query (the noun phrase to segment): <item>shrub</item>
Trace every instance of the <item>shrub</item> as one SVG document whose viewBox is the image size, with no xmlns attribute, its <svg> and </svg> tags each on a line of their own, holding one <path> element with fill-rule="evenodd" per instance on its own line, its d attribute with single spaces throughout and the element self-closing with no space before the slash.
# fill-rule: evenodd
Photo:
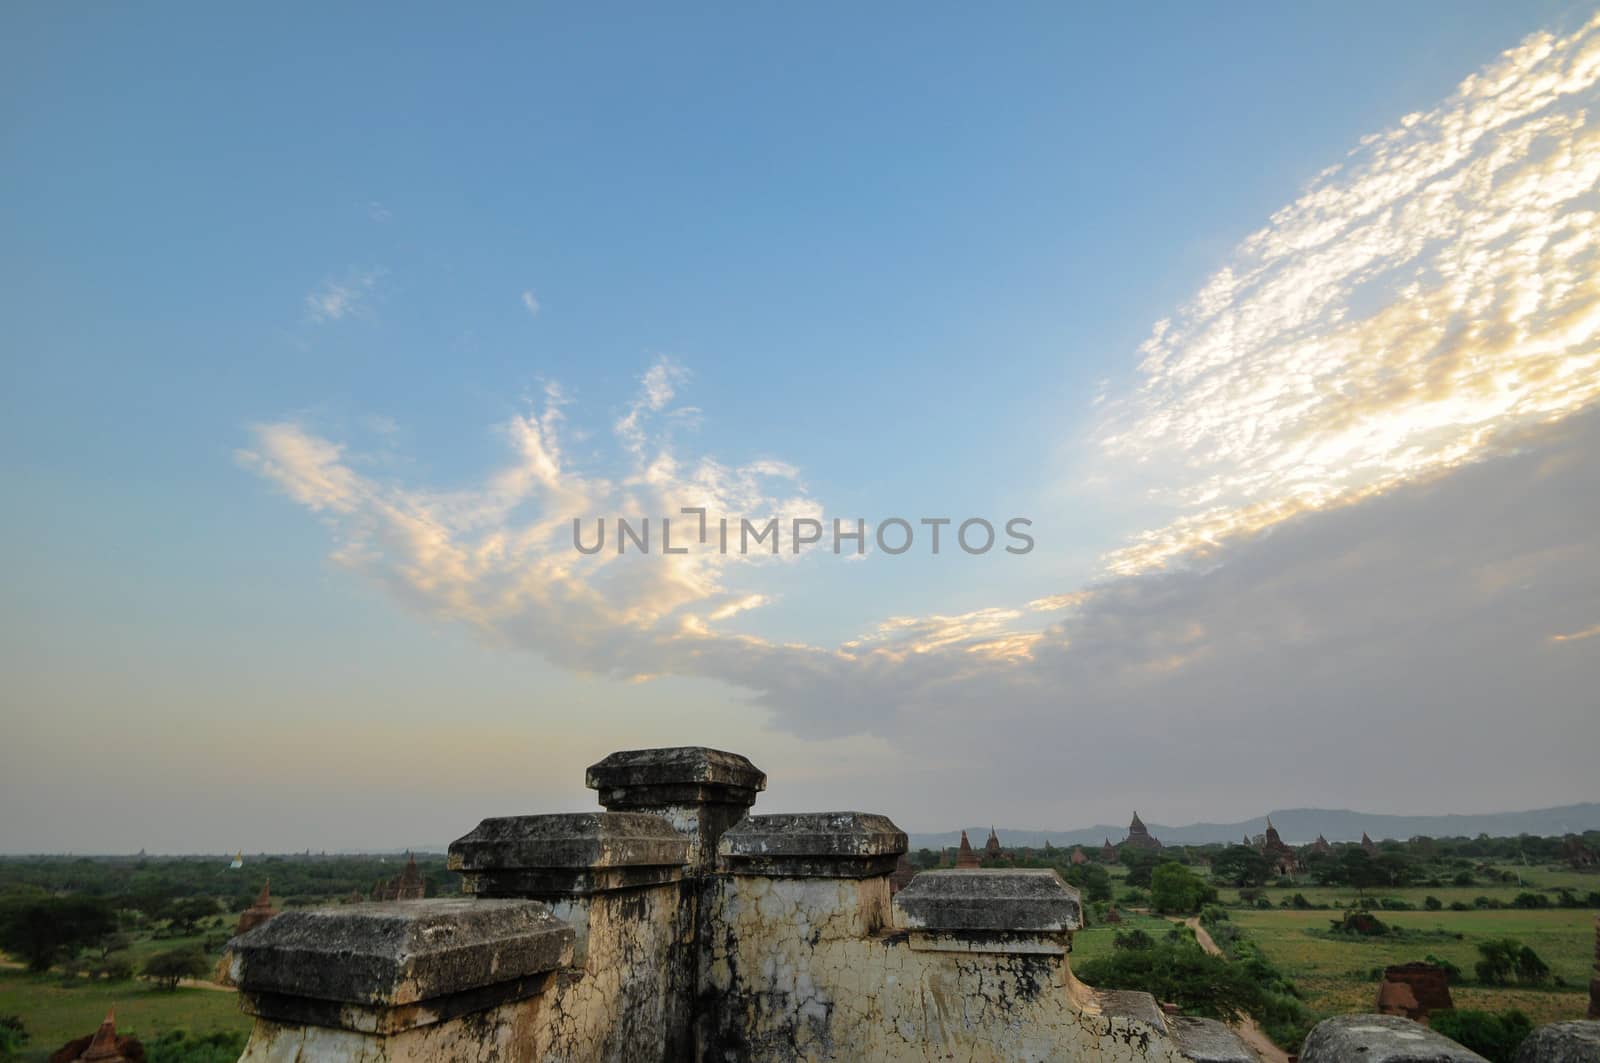
<svg viewBox="0 0 1600 1063">
<path fill-rule="evenodd" d="M 246 1041 L 244 1033 L 220 1031 L 197 1037 L 182 1029 L 167 1032 L 144 1044 L 146 1063 L 234 1063 L 243 1053 Z"/>
<path fill-rule="evenodd" d="M 1177 863 L 1163 863 L 1153 870 L 1151 882 L 1151 901 L 1156 911 L 1167 913 L 1190 913 L 1199 911 L 1200 907 L 1217 899 L 1217 890 L 1186 867 Z"/>
<path fill-rule="evenodd" d="M 1531 948 L 1513 939 L 1500 939 L 1479 943 L 1478 948 L 1482 958 L 1475 964 L 1475 972 L 1480 982 L 1487 985 L 1503 985 L 1515 979 L 1518 983 L 1528 985 L 1541 985 L 1550 980 L 1550 968 Z"/>
<path fill-rule="evenodd" d="M 1432 1027 L 1437 1031 L 1485 1057 L 1493 1063 L 1515 1063 L 1517 1049 L 1532 1029 L 1532 1023 L 1526 1015 L 1516 1009 L 1498 1015 L 1470 1008 L 1435 1012 L 1430 1017 Z"/>
<path fill-rule="evenodd" d="M 1149 949 L 1155 947 L 1156 941 L 1147 932 L 1141 929 L 1136 928 L 1126 931 L 1120 931 L 1115 934 L 1113 941 L 1113 948 L 1120 950 L 1136 950 Z"/>
<path fill-rule="evenodd" d="M 1430 895 L 1424 899 L 1424 908 L 1429 911 L 1440 911 L 1443 905 L 1438 897 Z"/>
<path fill-rule="evenodd" d="M 1153 994 L 1157 1000 L 1175 1003 L 1187 1013 L 1233 1022 L 1245 1014 L 1265 1010 L 1265 995 L 1244 967 L 1204 952 L 1192 942 L 1160 943 L 1146 949 L 1116 950 L 1110 956 L 1085 962 L 1079 975 L 1087 982 L 1100 988 L 1141 990 Z"/>
<path fill-rule="evenodd" d="M 0 1060 L 10 1061 L 19 1057 L 23 1048 L 29 1040 L 29 1036 L 20 1017 L 15 1015 L 2 1015 L 0 1019 Z"/>
<path fill-rule="evenodd" d="M 192 947 L 183 947 L 156 954 L 149 958 L 142 967 L 141 975 L 159 988 L 168 991 L 176 989 L 180 981 L 186 978 L 201 978 L 208 972 L 208 966 L 202 952 Z"/>
<path fill-rule="evenodd" d="M 1381 936 L 1391 933 L 1390 928 L 1370 912 L 1359 910 L 1347 911 L 1341 919 L 1330 921 L 1333 933 L 1366 936 Z"/>
<path fill-rule="evenodd" d="M 1530 909 L 1548 908 L 1551 904 L 1550 898 L 1543 894 L 1528 892 L 1522 892 L 1517 895 L 1510 904 L 1515 908 Z"/>
</svg>

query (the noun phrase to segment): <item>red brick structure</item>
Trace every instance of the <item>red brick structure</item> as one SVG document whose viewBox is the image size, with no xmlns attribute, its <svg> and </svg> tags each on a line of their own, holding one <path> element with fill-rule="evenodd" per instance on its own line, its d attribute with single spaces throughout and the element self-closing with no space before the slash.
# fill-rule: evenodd
<svg viewBox="0 0 1600 1063">
<path fill-rule="evenodd" d="M 979 859 L 976 853 L 971 846 L 966 833 L 963 829 L 961 836 L 956 859 L 956 869 L 975 869 L 980 866 Z"/>
<path fill-rule="evenodd" d="M 1075 847 L 1071 855 L 1070 860 L 1071 864 L 1075 866 L 1081 866 L 1088 863 L 1088 858 L 1080 847 Z"/>
<path fill-rule="evenodd" d="M 426 885 L 415 862 L 414 855 L 408 851 L 406 867 L 394 879 L 382 880 L 374 887 L 372 895 L 373 901 L 401 901 L 420 900 L 425 898 Z"/>
<path fill-rule="evenodd" d="M 1002 855 L 1002 848 L 993 825 L 986 841 L 984 849 L 985 857 L 991 860 L 998 860 Z"/>
<path fill-rule="evenodd" d="M 1414 962 L 1386 967 L 1378 993 L 1376 1010 L 1384 1014 L 1397 1014 L 1426 1024 L 1431 1013 L 1455 1008 L 1449 988 L 1448 972 L 1442 967 L 1432 964 Z"/>
<path fill-rule="evenodd" d="M 1101 851 L 1101 857 L 1103 862 L 1108 863 L 1115 863 L 1118 858 L 1118 850 L 1110 843 L 1109 838 L 1106 838 Z"/>
<path fill-rule="evenodd" d="M 242 913 L 235 930 L 235 936 L 241 935 L 268 921 L 278 913 L 272 906 L 269 878 L 264 883 L 261 891 L 253 905 Z"/>
<path fill-rule="evenodd" d="M 144 1063 L 145 1052 L 141 1042 L 135 1038 L 117 1035 L 114 1023 L 114 1012 L 110 1012 L 95 1034 L 77 1039 L 68 1043 L 48 1057 L 48 1063 L 134 1063 Z"/>
</svg>

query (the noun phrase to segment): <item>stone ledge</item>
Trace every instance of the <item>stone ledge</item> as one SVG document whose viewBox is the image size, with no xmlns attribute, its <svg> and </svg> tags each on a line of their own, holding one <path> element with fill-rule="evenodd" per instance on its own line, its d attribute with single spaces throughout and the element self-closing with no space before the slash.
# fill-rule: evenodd
<svg viewBox="0 0 1600 1063">
<path fill-rule="evenodd" d="M 1517 1063 L 1592 1063 L 1600 1059 L 1600 1020 L 1574 1020 L 1545 1024 L 1534 1029 L 1518 1048 Z"/>
<path fill-rule="evenodd" d="M 893 898 L 898 927 L 915 930 L 1056 933 L 1078 930 L 1082 924 L 1080 895 L 1053 870 L 1044 869 L 924 870 Z"/>
<path fill-rule="evenodd" d="M 1302 1063 L 1346 1063 L 1351 1060 L 1360 1060 L 1364 1063 L 1488 1063 L 1482 1056 L 1416 1022 L 1401 1017 L 1374 1014 L 1341 1015 L 1322 1021 L 1307 1035 L 1300 1057 Z"/>
<path fill-rule="evenodd" d="M 586 786 L 599 792 L 600 803 L 608 809 L 648 808 L 674 804 L 720 803 L 746 806 L 753 804 L 757 793 L 765 789 L 767 776 L 742 755 L 703 747 L 675 747 L 614 752 L 586 770 Z"/>
<path fill-rule="evenodd" d="M 722 862 L 735 874 L 793 877 L 865 878 L 892 873 L 899 856 L 908 850 L 908 837 L 885 816 L 849 811 L 820 813 L 748 815 L 724 833 L 717 847 Z"/>
<path fill-rule="evenodd" d="M 243 994 L 267 1000 L 294 998 L 383 1009 L 404 1007 L 503 984 L 524 982 L 529 993 L 537 990 L 538 977 L 572 962 L 574 931 L 539 902 L 518 900 L 491 901 L 451 898 L 408 902 L 367 903 L 286 912 L 230 942 L 229 975 Z M 335 1020 L 319 1025 L 346 1025 Z"/>
<path fill-rule="evenodd" d="M 662 884 L 679 880 L 689 855 L 689 841 L 661 816 L 635 812 L 600 812 L 489 818 L 484 820 L 471 832 L 449 846 L 449 867 L 462 873 L 464 892 L 480 896 L 522 896 L 577 895 Z"/>
<path fill-rule="evenodd" d="M 1214 1019 L 1185 1016 L 1168 1016 L 1164 1021 L 1181 1053 L 1194 1063 L 1259 1063 L 1259 1057 L 1228 1026 Z"/>
</svg>

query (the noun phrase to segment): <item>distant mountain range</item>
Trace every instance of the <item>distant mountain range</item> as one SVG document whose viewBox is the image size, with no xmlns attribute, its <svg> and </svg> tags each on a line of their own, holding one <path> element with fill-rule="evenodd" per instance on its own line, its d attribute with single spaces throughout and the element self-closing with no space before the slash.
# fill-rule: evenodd
<svg viewBox="0 0 1600 1063">
<path fill-rule="evenodd" d="M 1512 837 L 1520 835 L 1555 836 L 1600 829 L 1600 803 L 1584 803 L 1529 811 L 1468 815 L 1405 816 L 1322 809 L 1273 810 L 1269 817 L 1287 844 L 1308 844 L 1320 834 L 1331 842 L 1358 841 L 1364 832 L 1376 840 L 1408 838 L 1419 835 L 1446 837 L 1487 835 Z M 1231 823 L 1198 823 L 1185 826 L 1172 826 L 1145 821 L 1150 833 L 1166 844 L 1195 845 L 1238 842 L 1264 832 L 1267 816 Z M 1003 846 L 1042 847 L 1047 840 L 1054 846 L 1100 846 L 1108 837 L 1114 845 L 1127 837 L 1127 824 L 1051 831 L 999 828 L 996 832 Z M 958 846 L 960 830 L 948 832 L 910 835 L 911 849 Z M 989 826 L 966 828 L 972 846 L 981 847 L 988 836 Z"/>
</svg>

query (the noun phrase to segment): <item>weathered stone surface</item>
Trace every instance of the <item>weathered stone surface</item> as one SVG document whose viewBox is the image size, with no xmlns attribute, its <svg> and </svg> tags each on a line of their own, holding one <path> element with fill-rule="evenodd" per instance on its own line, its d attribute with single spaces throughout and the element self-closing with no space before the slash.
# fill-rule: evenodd
<svg viewBox="0 0 1600 1063">
<path fill-rule="evenodd" d="M 411 902 L 370 903 L 286 912 L 231 942 L 230 978 L 243 991 L 379 1007 L 402 1006 L 542 974 L 564 966 L 571 961 L 574 933 L 541 903 L 530 901 L 475 901 L 464 897 Z"/>
<path fill-rule="evenodd" d="M 724 864 L 736 874 L 764 874 L 782 877 L 827 877 L 860 878 L 892 873 L 900 855 L 908 850 L 907 836 L 885 816 L 858 812 L 830 812 L 747 816 L 724 833 L 717 848 Z"/>
<path fill-rule="evenodd" d="M 463 874 L 463 891 L 480 896 L 562 896 L 672 882 L 680 878 L 689 853 L 689 840 L 666 819 L 653 814 L 604 812 L 488 818 L 449 847 L 449 866 Z"/>
<path fill-rule="evenodd" d="M 1319 1023 L 1306 1038 L 1300 1055 L 1301 1063 L 1348 1063 L 1359 1060 L 1363 1063 L 1488 1063 L 1480 1055 L 1418 1023 L 1400 1017 L 1370 1014 L 1336 1016 Z"/>
<path fill-rule="evenodd" d="M 1183 1055 L 1194 1063 L 1259 1063 L 1259 1057 L 1228 1026 L 1214 1019 L 1184 1016 L 1166 1017 L 1166 1024 Z"/>
<path fill-rule="evenodd" d="M 646 808 L 665 803 L 680 803 L 713 800 L 726 803 L 753 804 L 757 793 L 765 788 L 767 776 L 742 755 L 703 747 L 676 747 L 615 752 L 587 769 L 586 786 L 598 791 L 602 805 L 610 809 Z"/>
<path fill-rule="evenodd" d="M 741 755 L 700 746 L 615 752 L 587 770 L 586 784 L 597 791 L 601 805 L 613 811 L 636 810 L 655 812 L 663 816 L 690 841 L 687 862 L 690 874 L 710 873 L 716 861 L 716 847 L 721 835 L 744 815 L 766 783 L 766 776 Z"/>
<path fill-rule="evenodd" d="M 681 865 L 688 845 L 664 818 L 645 813 L 592 812 L 489 818 L 449 846 L 449 867 L 459 871 L 498 870 L 513 868 L 580 867 L 607 867 Z"/>
<path fill-rule="evenodd" d="M 1003 870 L 956 870 L 923 872 L 893 898 L 898 926 L 909 929 L 948 931 L 1001 931 L 1046 933 L 1072 931 L 1082 927 L 1079 891 L 1067 885 L 1055 871 L 1046 869 L 1007 869 Z"/>
<path fill-rule="evenodd" d="M 1160 1006 L 1150 993 L 1130 990 L 1095 990 L 1092 1004 L 1103 1014 L 1127 1019 L 1161 1029 L 1166 1028 L 1166 1018 Z"/>
<path fill-rule="evenodd" d="M 1600 1021 L 1577 1020 L 1546 1024 L 1535 1029 L 1520 1046 L 1517 1057 L 1518 1063 L 1600 1063 Z"/>
</svg>

